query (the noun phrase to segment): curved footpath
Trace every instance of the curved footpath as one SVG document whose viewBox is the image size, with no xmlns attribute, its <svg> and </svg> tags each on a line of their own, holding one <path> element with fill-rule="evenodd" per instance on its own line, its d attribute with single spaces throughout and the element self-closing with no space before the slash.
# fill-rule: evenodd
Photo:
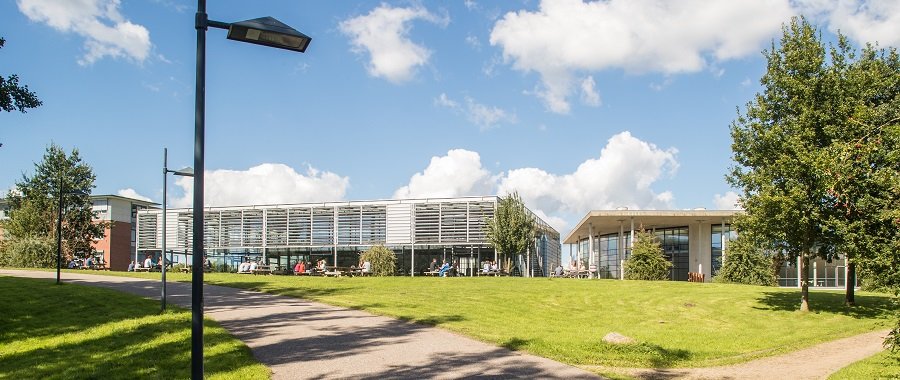
<svg viewBox="0 0 900 380">
<path fill-rule="evenodd" d="M 274 379 L 337 378 L 533 378 L 598 379 L 597 375 L 571 366 L 540 357 L 520 353 L 460 336 L 441 329 L 299 299 L 205 284 L 204 288 L 205 304 L 204 315 L 217 321 L 232 334 L 249 346 L 257 359 L 272 370 Z M 159 281 L 126 277 L 64 273 L 63 282 L 111 288 L 149 298 L 160 299 Z M 169 282 L 167 286 L 168 302 L 190 309 L 190 284 Z M 55 272 L 15 270 L 0 270 L 0 275 L 55 279 Z"/>
<path fill-rule="evenodd" d="M 233 335 L 247 344 L 258 360 L 273 370 L 273 379 L 330 378 L 534 378 L 597 379 L 598 375 L 544 358 L 512 351 L 460 336 L 441 329 L 299 299 L 206 284 L 204 288 L 206 316 L 216 320 Z M 882 330 L 823 343 L 803 350 L 729 366 L 698 368 L 655 369 L 591 367 L 606 372 L 621 373 L 643 379 L 824 379 L 841 368 L 883 351 L 882 343 L 889 330 Z M 104 287 L 156 299 L 160 297 L 159 281 L 126 277 L 65 273 L 62 278 L 65 282 Z M 190 284 L 169 282 L 167 288 L 169 302 L 190 309 Z M 0 275 L 53 279 L 55 272 L 0 269 Z"/>
</svg>

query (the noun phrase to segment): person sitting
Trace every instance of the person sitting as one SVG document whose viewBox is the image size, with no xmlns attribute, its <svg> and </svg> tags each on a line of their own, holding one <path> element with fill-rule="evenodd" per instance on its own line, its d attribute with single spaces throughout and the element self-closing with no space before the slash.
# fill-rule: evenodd
<svg viewBox="0 0 900 380">
<path fill-rule="evenodd" d="M 429 272 L 435 272 L 438 268 L 437 258 L 433 258 L 429 266 Z"/>
<path fill-rule="evenodd" d="M 438 273 L 440 277 L 447 277 L 447 272 L 450 270 L 451 266 L 447 261 L 444 261 Z"/>
<path fill-rule="evenodd" d="M 563 269 L 562 265 L 558 265 L 555 269 L 555 276 L 560 277 L 563 275 Z"/>
<path fill-rule="evenodd" d="M 83 268 L 86 269 L 91 269 L 93 266 L 93 258 L 91 257 L 87 257 L 84 262 L 84 264 Z"/>
<path fill-rule="evenodd" d="M 132 260 L 128 266 L 127 268 L 127 272 L 133 272 L 135 267 L 135 261 Z"/>
<path fill-rule="evenodd" d="M 208 257 L 204 255 L 204 260 L 203 262 L 204 270 L 210 270 L 212 269 L 212 265 L 211 261 Z"/>
<path fill-rule="evenodd" d="M 499 270 L 499 265 L 494 261 L 492 261 L 491 264 L 490 270 L 496 272 L 500 271 Z"/>
<path fill-rule="evenodd" d="M 457 260 L 454 260 L 448 272 L 448 276 L 454 277 L 459 276 L 459 265 Z"/>
<path fill-rule="evenodd" d="M 76 269 L 78 266 L 78 264 L 76 260 L 74 259 L 70 261 L 68 265 L 68 269 Z"/>
<path fill-rule="evenodd" d="M 483 262 L 482 271 L 484 273 L 488 273 L 490 270 L 490 263 L 489 261 L 485 261 Z"/>
<path fill-rule="evenodd" d="M 151 255 L 147 255 L 145 261 L 144 259 L 143 267 L 146 268 L 153 268 L 153 262 L 152 257 Z"/>
<path fill-rule="evenodd" d="M 251 272 L 255 271 L 258 267 L 258 263 L 255 261 L 250 263 L 249 270 Z"/>
<path fill-rule="evenodd" d="M 237 274 L 238 273 L 250 273 L 250 262 L 248 261 L 244 261 L 239 265 Z"/>
<path fill-rule="evenodd" d="M 372 273 L 371 270 L 371 262 L 367 260 L 365 261 L 364 261 L 361 267 L 361 272 L 363 275 L 367 275 Z"/>
<path fill-rule="evenodd" d="M 305 274 L 306 269 L 305 268 L 305 263 L 304 261 L 300 261 L 295 265 L 294 270 L 294 274 L 296 275 L 300 275 Z"/>
<path fill-rule="evenodd" d="M 317 261 L 317 265 L 316 269 L 320 272 L 325 272 L 326 263 L 324 259 L 321 259 Z"/>
</svg>

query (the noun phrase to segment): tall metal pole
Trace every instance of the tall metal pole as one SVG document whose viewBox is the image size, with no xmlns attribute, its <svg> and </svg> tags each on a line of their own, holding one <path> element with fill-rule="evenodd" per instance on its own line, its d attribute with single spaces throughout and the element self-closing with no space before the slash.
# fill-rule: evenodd
<svg viewBox="0 0 900 380">
<path fill-rule="evenodd" d="M 61 278 L 60 274 L 61 270 L 61 262 L 62 240 L 62 221 L 63 211 L 62 213 L 63 205 L 63 192 L 62 185 L 63 185 L 61 176 L 60 175 L 59 187 L 58 191 L 59 191 L 58 217 L 57 224 L 57 259 L 56 284 L 59 285 L 61 284 Z"/>
<path fill-rule="evenodd" d="M 198 0 L 198 9 L 195 19 L 195 28 L 197 32 L 195 108 L 194 184 L 193 195 L 192 276 L 192 332 L 191 336 L 192 348 L 191 354 L 192 368 L 192 379 L 199 380 L 203 379 L 204 370 L 203 363 L 203 280 L 204 270 L 203 265 L 204 243 L 203 233 L 204 181 L 205 105 L 205 54 L 207 22 L 206 0 Z"/>
<path fill-rule="evenodd" d="M 166 290 L 166 267 L 167 263 L 166 250 L 166 235 L 167 185 L 167 176 L 168 172 L 167 165 L 167 148 L 164 148 L 163 184 L 162 207 L 162 241 L 161 245 L 162 251 L 161 258 L 162 256 L 161 280 L 162 284 L 161 291 L 161 311 L 165 312 L 166 308 L 167 297 Z"/>
</svg>

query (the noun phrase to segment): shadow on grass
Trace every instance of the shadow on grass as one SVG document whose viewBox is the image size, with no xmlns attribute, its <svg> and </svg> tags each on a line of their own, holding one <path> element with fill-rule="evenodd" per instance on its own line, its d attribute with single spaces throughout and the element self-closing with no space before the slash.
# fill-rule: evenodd
<svg viewBox="0 0 900 380">
<path fill-rule="evenodd" d="M 188 378 L 190 374 L 190 314 L 185 311 L 175 311 L 160 315 L 156 302 L 101 289 L 70 285 L 57 286 L 46 280 L 0 278 L 0 301 L 9 306 L 9 286 L 14 286 L 19 294 L 26 294 L 38 302 L 22 300 L 21 307 L 7 309 L 0 318 L 6 328 L 0 339 L 0 378 L 60 378 L 71 379 L 96 378 Z M 268 372 L 256 364 L 247 348 L 213 323 L 206 322 L 205 345 L 211 348 L 205 358 L 207 375 L 219 375 L 237 373 L 264 375 Z M 242 372 L 243 369 L 256 366 L 256 371 Z M 22 330 L 28 330 L 27 336 L 22 336 Z"/>
<path fill-rule="evenodd" d="M 848 306 L 844 305 L 845 294 L 841 293 L 827 292 L 810 292 L 809 299 L 811 312 L 824 313 L 831 313 L 845 315 L 859 319 L 883 319 L 890 318 L 894 310 L 891 300 L 888 296 L 868 295 L 855 295 L 856 306 Z M 760 310 L 783 311 L 798 311 L 802 294 L 799 289 L 795 291 L 776 291 L 764 292 L 759 300 L 761 306 L 755 308 Z"/>
</svg>

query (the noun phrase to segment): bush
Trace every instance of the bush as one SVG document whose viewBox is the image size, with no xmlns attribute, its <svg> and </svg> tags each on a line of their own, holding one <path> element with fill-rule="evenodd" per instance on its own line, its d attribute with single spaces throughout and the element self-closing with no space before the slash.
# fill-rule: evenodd
<svg viewBox="0 0 900 380">
<path fill-rule="evenodd" d="M 361 255 L 361 261 L 370 261 L 372 274 L 375 276 L 390 276 L 394 275 L 396 268 L 396 256 L 393 251 L 381 245 L 377 245 L 372 247 Z"/>
<path fill-rule="evenodd" d="M 0 265 L 16 267 L 41 268 L 51 268 L 56 266 L 56 245 L 52 238 L 41 237 L 25 237 L 21 238 L 15 238 L 8 240 L 3 243 L 3 248 L 0 252 Z"/>
<path fill-rule="evenodd" d="M 747 239 L 743 239 L 739 236 L 736 240 L 732 241 L 726 250 L 722 267 L 714 279 L 714 281 L 724 283 L 733 283 L 766 286 L 775 286 L 777 282 L 775 275 L 772 270 L 771 261 L 768 257 L 764 255 L 762 250 L 754 245 Z"/>
<path fill-rule="evenodd" d="M 635 234 L 635 239 L 630 257 L 624 263 L 625 279 L 632 280 L 649 280 L 654 281 L 667 280 L 669 277 L 669 272 L 672 265 L 664 256 L 662 247 L 654 235 L 647 231 L 641 230 Z"/>
</svg>

